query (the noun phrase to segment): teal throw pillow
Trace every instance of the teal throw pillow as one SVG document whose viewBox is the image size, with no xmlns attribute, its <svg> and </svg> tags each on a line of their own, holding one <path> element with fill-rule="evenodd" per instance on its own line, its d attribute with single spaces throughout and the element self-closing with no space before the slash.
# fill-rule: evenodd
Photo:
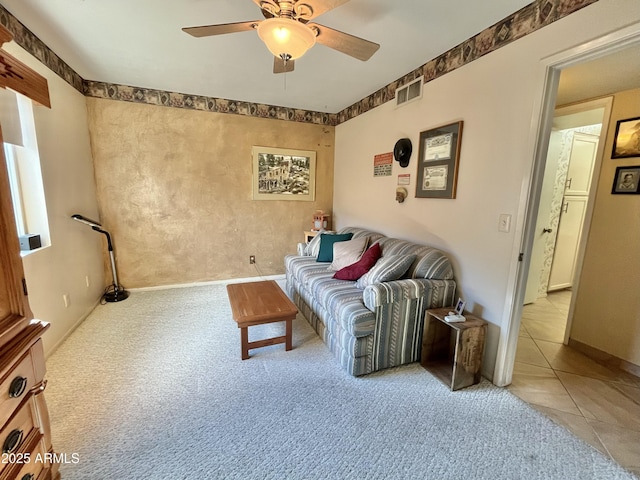
<svg viewBox="0 0 640 480">
<path fill-rule="evenodd" d="M 320 234 L 320 245 L 319 252 L 317 258 L 317 262 L 333 262 L 333 247 L 334 243 L 339 242 L 351 240 L 353 233 L 339 234 L 326 234 L 322 233 L 324 234 Z"/>
</svg>

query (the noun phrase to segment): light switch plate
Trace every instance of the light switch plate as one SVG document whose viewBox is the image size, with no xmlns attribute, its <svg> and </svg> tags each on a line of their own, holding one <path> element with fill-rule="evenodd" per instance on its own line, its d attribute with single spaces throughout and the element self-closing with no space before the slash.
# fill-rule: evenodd
<svg viewBox="0 0 640 480">
<path fill-rule="evenodd" d="M 510 230 L 511 218 L 511 214 L 500 214 L 499 219 L 498 232 L 508 233 Z"/>
</svg>

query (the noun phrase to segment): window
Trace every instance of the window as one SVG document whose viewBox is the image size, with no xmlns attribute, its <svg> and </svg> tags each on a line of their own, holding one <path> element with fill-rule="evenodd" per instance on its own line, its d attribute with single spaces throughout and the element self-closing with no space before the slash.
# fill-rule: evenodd
<svg viewBox="0 0 640 480">
<path fill-rule="evenodd" d="M 18 234 L 21 240 L 22 255 L 29 253 L 38 243 L 43 247 L 51 245 L 39 154 L 37 144 L 33 111 L 33 105 L 30 99 L 18 93 L 5 89 L 0 89 L 0 120 L 2 126 L 5 154 L 16 223 Z M 39 236 L 39 243 L 36 238 L 31 236 Z"/>
</svg>

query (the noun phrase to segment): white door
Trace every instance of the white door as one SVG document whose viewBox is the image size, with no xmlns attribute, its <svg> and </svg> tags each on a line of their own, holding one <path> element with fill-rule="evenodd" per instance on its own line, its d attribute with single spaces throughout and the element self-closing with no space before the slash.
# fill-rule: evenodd
<svg viewBox="0 0 640 480">
<path fill-rule="evenodd" d="M 550 213 L 552 209 L 554 194 L 556 174 L 558 167 L 558 162 L 561 154 L 562 146 L 562 133 L 557 131 L 552 131 L 549 142 L 544 176 L 541 193 L 537 219 L 535 237 L 532 250 L 525 296 L 524 300 L 524 304 L 529 304 L 535 302 L 539 297 L 544 296 L 544 292 L 540 292 L 541 281 L 545 257 L 545 248 L 547 236 L 556 234 L 550 229 Z"/>
<path fill-rule="evenodd" d="M 565 196 L 562 208 L 559 225 L 550 277 L 548 291 L 572 287 L 577 256 L 588 198 L 585 196 Z"/>
<path fill-rule="evenodd" d="M 569 164 L 566 182 L 565 195 L 580 195 L 584 196 L 588 195 L 593 171 L 599 138 L 597 136 L 579 133 L 575 133 L 573 139 Z"/>
</svg>

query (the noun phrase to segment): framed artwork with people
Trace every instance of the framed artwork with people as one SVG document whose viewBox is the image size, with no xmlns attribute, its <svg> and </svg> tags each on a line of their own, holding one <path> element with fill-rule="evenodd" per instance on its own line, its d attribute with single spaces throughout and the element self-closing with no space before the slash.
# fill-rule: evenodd
<svg viewBox="0 0 640 480">
<path fill-rule="evenodd" d="M 617 166 L 612 189 L 612 194 L 640 194 L 639 182 L 640 178 L 640 165 L 637 166 L 630 166 L 618 167 Z"/>
</svg>

